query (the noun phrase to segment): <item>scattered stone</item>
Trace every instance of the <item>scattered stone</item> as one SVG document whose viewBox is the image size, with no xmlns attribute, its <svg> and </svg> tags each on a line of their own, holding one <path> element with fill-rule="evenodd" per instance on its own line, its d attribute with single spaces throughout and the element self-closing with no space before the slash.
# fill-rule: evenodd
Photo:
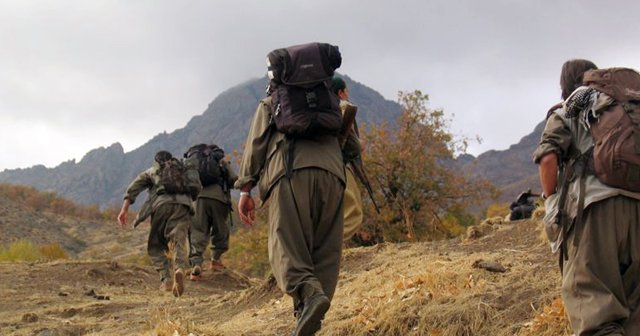
<svg viewBox="0 0 640 336">
<path fill-rule="evenodd" d="M 472 265 L 473 268 L 481 268 L 491 272 L 497 272 L 502 273 L 507 271 L 507 269 L 499 263 L 498 262 L 490 261 L 485 261 L 481 259 L 475 261 Z"/>
<path fill-rule="evenodd" d="M 34 313 L 27 313 L 22 316 L 22 321 L 27 323 L 31 323 L 39 321 L 38 320 L 38 315 L 37 315 Z"/>
<path fill-rule="evenodd" d="M 98 300 L 110 300 L 110 297 L 105 295 L 100 295 L 96 293 L 94 289 L 92 289 L 85 293 L 86 296 L 90 296 Z"/>
<path fill-rule="evenodd" d="M 65 308 L 61 314 L 61 317 L 65 318 L 69 318 L 75 316 L 79 311 L 78 309 L 74 308 L 67 308 L 66 310 Z"/>
<path fill-rule="evenodd" d="M 104 275 L 102 271 L 101 271 L 97 269 L 93 268 L 86 271 L 86 274 L 91 277 L 101 277 Z"/>
</svg>

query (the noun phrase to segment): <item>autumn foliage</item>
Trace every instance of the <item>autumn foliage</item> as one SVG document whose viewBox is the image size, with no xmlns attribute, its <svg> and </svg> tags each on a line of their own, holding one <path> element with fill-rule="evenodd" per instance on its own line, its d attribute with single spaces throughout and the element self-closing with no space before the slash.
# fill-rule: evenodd
<svg viewBox="0 0 640 336">
<path fill-rule="evenodd" d="M 428 96 L 417 90 L 413 92 L 399 94 L 399 102 L 404 110 L 395 124 L 372 125 L 362 134 L 367 148 L 363 156 L 364 162 L 375 193 L 376 202 L 382 206 L 381 214 L 376 213 L 370 203 L 365 206 L 365 220 L 360 238 L 373 242 L 390 241 L 410 241 L 435 239 L 454 236 L 463 232 L 462 228 L 475 220 L 468 213 L 468 208 L 483 199 L 494 195 L 495 189 L 486 180 L 471 180 L 455 170 L 453 164 L 455 155 L 465 153 L 467 145 L 467 139 L 457 139 L 448 129 L 448 122 L 442 110 L 432 110 L 427 107 Z"/>
</svg>

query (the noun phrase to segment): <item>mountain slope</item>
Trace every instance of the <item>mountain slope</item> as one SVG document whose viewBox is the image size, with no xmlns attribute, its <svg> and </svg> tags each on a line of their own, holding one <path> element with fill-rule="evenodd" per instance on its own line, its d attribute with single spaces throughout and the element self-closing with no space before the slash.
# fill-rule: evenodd
<svg viewBox="0 0 640 336">
<path fill-rule="evenodd" d="M 535 192 L 539 192 L 540 188 L 537 170 L 537 166 L 533 162 L 531 156 L 539 141 L 544 127 L 544 122 L 540 122 L 531 133 L 523 137 L 517 144 L 511 145 L 508 149 L 500 151 L 492 150 L 483 153 L 473 160 L 468 157 L 464 157 L 464 162 L 460 162 L 466 174 L 473 176 L 478 176 L 486 178 L 502 191 L 499 201 L 508 202 L 513 201 L 519 193 L 530 188 Z"/>
<path fill-rule="evenodd" d="M 78 163 L 73 160 L 65 162 L 54 168 L 47 168 L 41 165 L 23 169 L 6 170 L 0 173 L 0 182 L 29 185 L 42 190 L 53 191 L 76 202 L 84 204 L 98 204 L 102 206 L 118 205 L 128 184 L 137 174 L 150 166 L 155 153 L 160 150 L 167 150 L 180 157 L 187 148 L 196 143 L 216 143 L 229 153 L 235 150 L 241 150 L 256 107 L 260 99 L 265 96 L 264 90 L 267 82 L 266 77 L 248 81 L 232 88 L 218 95 L 201 115 L 194 116 L 185 126 L 170 133 L 162 132 L 140 147 L 126 154 L 119 143 L 95 149 L 86 154 Z M 378 123 L 385 120 L 393 121 L 400 113 L 400 106 L 393 102 L 385 100 L 380 94 L 368 87 L 344 76 L 350 90 L 352 101 L 360 106 L 358 118 L 360 123 Z"/>
<path fill-rule="evenodd" d="M 549 251 L 547 244 L 539 239 L 538 222 L 526 220 L 501 225 L 493 224 L 490 234 L 477 240 L 457 240 L 417 243 L 389 244 L 345 250 L 336 294 L 319 335 L 363 336 L 368 335 L 518 335 L 522 336 L 567 335 L 567 322 L 558 299 L 560 279 L 555 257 Z M 158 279 L 151 267 L 112 261 L 74 261 L 38 264 L 22 264 L 0 263 L 0 297 L 11 298 L 0 312 L 0 335 L 33 335 L 47 330 L 47 334 L 78 335 L 82 334 L 105 335 L 155 334 L 160 335 L 289 335 L 295 323 L 291 300 L 270 282 L 261 283 L 254 279 L 247 279 L 230 269 L 216 273 L 205 270 L 203 281 L 188 282 L 184 296 L 176 300 L 171 294 L 157 291 Z M 500 263 L 506 271 L 494 273 L 478 267 L 480 260 Z M 110 299 L 104 300 L 85 294 L 91 290 Z"/>
</svg>

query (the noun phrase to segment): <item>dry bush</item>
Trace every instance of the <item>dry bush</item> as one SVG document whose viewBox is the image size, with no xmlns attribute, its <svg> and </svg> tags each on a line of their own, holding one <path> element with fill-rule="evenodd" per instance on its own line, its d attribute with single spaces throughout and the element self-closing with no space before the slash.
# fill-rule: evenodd
<svg viewBox="0 0 640 336">
<path fill-rule="evenodd" d="M 184 319 L 178 311 L 175 311 L 171 308 L 161 308 L 154 313 L 150 322 L 152 330 L 151 335 L 156 336 L 193 336 L 193 326 L 190 326 L 188 321 L 184 321 Z"/>
<path fill-rule="evenodd" d="M 252 227 L 247 227 L 242 224 L 233 234 L 230 239 L 229 250 L 223 257 L 227 265 L 231 268 L 243 274 L 253 277 L 260 278 L 264 278 L 270 270 L 270 266 L 268 258 L 268 249 L 267 245 L 268 237 L 268 222 L 266 219 L 266 208 L 258 209 L 256 221 Z"/>
<path fill-rule="evenodd" d="M 35 245 L 30 242 L 26 240 L 20 239 L 8 245 L 10 246 L 0 248 L 0 261 L 10 261 L 14 262 L 19 261 L 34 262 L 39 260 L 43 257 L 40 251 Z"/>
<path fill-rule="evenodd" d="M 499 225 L 504 223 L 504 218 L 499 216 L 495 216 L 497 217 L 486 218 L 486 219 L 482 221 L 480 225 L 486 225 L 490 226 L 495 225 Z"/>
<path fill-rule="evenodd" d="M 541 336 L 572 335 L 570 325 L 565 310 L 563 302 L 561 298 L 556 298 L 553 302 L 543 307 L 543 311 L 541 313 L 534 317 L 533 321 L 528 323 L 528 328 L 524 330 L 520 335 L 523 336 Z"/>
<path fill-rule="evenodd" d="M 40 252 L 43 259 L 47 261 L 50 261 L 62 259 L 67 259 L 69 258 L 66 251 L 57 243 L 51 243 L 53 244 L 48 244 L 40 247 Z"/>
<path fill-rule="evenodd" d="M 545 214 L 545 210 L 543 205 L 542 207 L 536 207 L 532 214 L 531 219 L 536 220 L 542 220 Z"/>
<path fill-rule="evenodd" d="M 505 202 L 501 203 L 495 203 L 488 206 L 486 211 L 485 218 L 500 217 L 504 217 L 510 214 L 509 203 Z"/>
</svg>

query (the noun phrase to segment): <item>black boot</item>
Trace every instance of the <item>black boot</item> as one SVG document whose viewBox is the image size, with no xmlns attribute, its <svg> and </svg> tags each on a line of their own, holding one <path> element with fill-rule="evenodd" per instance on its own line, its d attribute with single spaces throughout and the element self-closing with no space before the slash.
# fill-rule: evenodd
<svg viewBox="0 0 640 336">
<path fill-rule="evenodd" d="M 323 294 L 317 294 L 304 301 L 302 312 L 298 315 L 297 325 L 293 335 L 298 336 L 313 336 L 321 327 L 321 322 L 324 318 L 325 313 L 327 312 L 330 306 L 330 300 Z"/>
</svg>

